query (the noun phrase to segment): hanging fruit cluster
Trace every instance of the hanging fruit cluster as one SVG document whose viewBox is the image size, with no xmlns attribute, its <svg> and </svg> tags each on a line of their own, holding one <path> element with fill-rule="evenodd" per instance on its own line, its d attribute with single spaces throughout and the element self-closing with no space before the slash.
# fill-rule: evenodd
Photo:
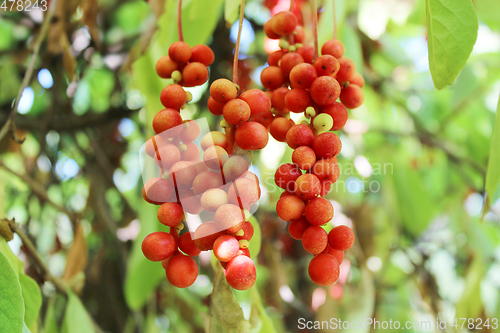
<svg viewBox="0 0 500 333">
<path fill-rule="evenodd" d="M 143 198 L 150 203 L 160 205 L 157 216 L 160 223 L 170 227 L 170 232 L 155 232 L 145 238 L 142 245 L 144 256 L 153 261 L 161 261 L 168 279 L 174 286 L 182 288 L 192 285 L 198 275 L 198 268 L 193 258 L 203 251 L 212 250 L 222 266 L 229 285 L 238 290 L 248 290 L 256 281 L 256 270 L 247 248 L 255 230 L 248 220 L 249 212 L 260 198 L 259 179 L 249 169 L 248 159 L 231 154 L 242 150 L 253 151 L 263 149 L 268 143 L 269 133 L 278 141 L 285 142 L 293 149 L 292 162 L 280 166 L 275 173 L 275 183 L 284 190 L 276 206 L 276 212 L 281 219 L 290 222 L 288 229 L 292 238 L 301 240 L 305 250 L 314 256 L 309 265 L 309 277 L 318 285 L 329 285 L 337 281 L 344 252 L 354 243 L 354 233 L 347 226 L 338 226 L 327 233 L 323 227 L 334 217 L 333 205 L 324 197 L 341 174 L 336 160 L 342 146 L 339 136 L 331 132 L 343 129 L 348 117 L 347 108 L 355 108 L 362 104 L 364 79 L 355 70 L 354 62 L 344 56 L 344 45 L 334 38 L 323 45 L 322 56 L 318 58 L 318 46 L 304 45 L 305 32 L 291 11 L 279 12 L 264 25 L 264 31 L 269 38 L 280 39 L 280 50 L 269 55 L 269 66 L 262 71 L 261 82 L 267 91 L 239 89 L 238 80 L 238 48 L 243 18 L 243 1 L 242 3 L 239 34 L 234 58 L 233 81 L 218 78 L 211 85 L 207 107 L 213 115 L 223 117 L 221 124 L 226 134 L 215 131 L 204 134 L 200 142 L 201 151 L 194 142 L 201 134 L 200 127 L 196 121 L 183 121 L 179 111 L 192 97 L 182 88 L 200 85 L 208 80 L 208 66 L 214 62 L 214 53 L 205 45 L 198 45 L 192 48 L 181 40 L 170 46 L 168 55 L 157 60 L 156 71 L 161 78 L 173 78 L 174 83 L 162 89 L 160 99 L 165 108 L 155 115 L 152 126 L 157 134 L 146 142 L 146 152 L 160 168 L 160 176 L 149 180 L 143 188 Z M 185 212 L 192 214 L 213 214 L 213 220 L 200 224 L 193 233 L 184 229 Z M 289 117 L 290 112 L 303 113 L 308 120 L 296 125 Z"/>
<path fill-rule="evenodd" d="M 330 201 L 324 198 L 338 178 L 340 173 L 337 157 L 342 147 L 341 139 L 331 131 L 341 130 L 346 123 L 348 116 L 347 108 L 353 109 L 361 105 L 364 98 L 361 88 L 364 84 L 364 80 L 360 74 L 355 72 L 355 66 L 352 60 L 344 56 L 344 46 L 339 40 L 333 39 L 326 42 L 321 49 L 322 56 L 318 56 L 317 46 L 303 45 L 304 37 L 303 28 L 297 25 L 297 20 L 294 14 L 290 11 L 277 13 L 264 26 L 265 33 L 271 39 L 280 39 L 280 49 L 269 55 L 268 62 L 269 66 L 262 71 L 261 76 L 262 85 L 272 91 L 271 102 L 276 115 L 270 127 L 270 133 L 278 141 L 285 142 L 293 149 L 292 162 L 280 166 L 275 173 L 275 184 L 284 190 L 276 206 L 277 213 L 281 219 L 290 222 L 288 227 L 291 237 L 301 241 L 305 250 L 314 255 L 309 265 L 308 273 L 312 281 L 319 285 L 330 285 L 336 282 L 340 273 L 339 265 L 343 262 L 344 252 L 353 245 L 354 235 L 351 229 L 345 226 L 338 226 L 327 233 L 323 227 L 333 218 L 334 210 Z M 289 118 L 289 112 L 302 113 L 310 120 L 296 124 Z"/>
</svg>

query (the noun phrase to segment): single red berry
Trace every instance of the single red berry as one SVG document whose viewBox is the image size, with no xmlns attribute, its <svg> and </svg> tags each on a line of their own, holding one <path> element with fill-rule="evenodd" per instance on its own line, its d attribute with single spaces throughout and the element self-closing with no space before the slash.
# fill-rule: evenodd
<svg viewBox="0 0 500 333">
<path fill-rule="evenodd" d="M 165 109 L 160 111 L 154 116 L 152 124 L 154 130 L 157 135 L 161 133 L 167 137 L 174 137 L 179 135 L 182 130 L 182 119 L 179 112 L 174 109 Z"/>
<path fill-rule="evenodd" d="M 342 89 L 340 96 L 341 101 L 346 107 L 350 109 L 354 109 L 358 107 L 363 103 L 364 99 L 364 95 L 362 89 L 358 86 L 354 84 L 351 84 L 346 87 Z"/>
<path fill-rule="evenodd" d="M 203 64 L 199 62 L 192 62 L 185 66 L 182 72 L 182 84 L 187 87 L 199 86 L 205 83 L 208 79 L 209 73 L 207 67 Z"/>
<path fill-rule="evenodd" d="M 223 262 L 228 262 L 232 259 L 238 254 L 239 248 L 239 243 L 237 239 L 233 236 L 227 235 L 223 235 L 218 237 L 214 243 L 213 248 L 213 252 L 217 259 Z"/>
<path fill-rule="evenodd" d="M 313 101 L 319 105 L 328 105 L 334 103 L 339 97 L 341 92 L 341 88 L 337 80 L 330 76 L 321 76 L 316 79 L 312 84 L 310 88 L 310 94 Z"/>
<path fill-rule="evenodd" d="M 348 227 L 344 225 L 340 225 L 331 230 L 328 236 L 329 240 L 329 245 L 334 249 L 341 251 L 345 251 L 352 247 L 355 239 L 353 231 Z"/>
<path fill-rule="evenodd" d="M 312 174 L 304 174 L 299 176 L 295 182 L 294 191 L 297 196 L 303 200 L 309 200 L 313 199 L 319 195 L 321 191 L 321 186 L 318 177 Z"/>
<path fill-rule="evenodd" d="M 226 231 L 219 229 L 213 221 L 205 222 L 197 227 L 194 233 L 194 242 L 196 246 L 199 250 L 204 251 L 211 250 L 215 241 L 218 237 L 227 233 Z"/>
<path fill-rule="evenodd" d="M 311 129 L 307 126 L 302 124 L 296 124 L 289 129 L 286 135 L 286 141 L 290 148 L 295 149 L 300 146 L 311 146 L 313 142 L 314 138 L 314 134 Z"/>
<path fill-rule="evenodd" d="M 292 154 L 292 162 L 297 165 L 300 169 L 304 170 L 308 170 L 311 169 L 316 161 L 316 156 L 314 152 L 310 147 L 306 146 L 301 146 L 297 148 L 296 148 Z"/>
<path fill-rule="evenodd" d="M 183 64 L 188 62 L 191 56 L 192 52 L 190 47 L 187 43 L 180 41 L 176 41 L 178 42 L 174 42 L 169 48 L 169 51 L 168 51 L 170 59 L 175 62 L 179 64 Z"/>
<path fill-rule="evenodd" d="M 144 255 L 148 260 L 155 261 L 160 261 L 165 259 L 172 255 L 174 251 L 177 247 L 176 243 L 173 237 L 169 234 L 165 232 L 154 232 L 145 237 L 142 243 L 142 251 Z"/>
<path fill-rule="evenodd" d="M 157 212 L 157 217 L 160 223 L 172 227 L 179 225 L 182 221 L 184 217 L 184 212 L 182 208 L 179 204 L 172 202 L 163 203 L 159 208 Z"/>
<path fill-rule="evenodd" d="M 341 151 L 342 145 L 340 138 L 335 134 L 330 132 L 326 132 L 319 135 L 315 137 L 312 143 L 312 148 L 316 154 L 317 158 L 321 158 L 324 159 L 333 157 L 338 155 Z"/>
<path fill-rule="evenodd" d="M 300 113 L 304 112 L 307 107 L 311 105 L 311 100 L 309 92 L 307 90 L 300 88 L 294 88 L 287 93 L 285 97 L 285 104 L 286 108 L 292 112 L 296 113 Z"/>
<path fill-rule="evenodd" d="M 262 91 L 258 89 L 252 89 L 244 92 L 238 97 L 247 103 L 250 108 L 252 117 L 269 113 L 271 109 L 271 101 L 269 97 Z"/>
<path fill-rule="evenodd" d="M 249 257 L 245 255 L 239 255 L 232 259 L 228 264 L 225 272 L 225 276 L 228 283 L 231 287 L 237 290 L 247 290 L 251 288 L 255 283 L 256 279 L 256 272 L 255 265 Z"/>
<path fill-rule="evenodd" d="M 165 179 L 159 178 L 152 178 L 146 182 L 143 188 L 143 197 L 147 202 L 155 204 L 161 204 L 169 201 L 173 199 L 174 193 L 174 188 L 171 182 Z"/>
<path fill-rule="evenodd" d="M 293 191 L 295 182 L 298 177 L 302 175 L 302 173 L 296 165 L 289 163 L 283 164 L 276 170 L 275 175 L 275 182 L 278 187 L 285 189 L 289 191 Z"/>
<path fill-rule="evenodd" d="M 186 254 L 192 257 L 197 256 L 202 252 L 197 248 L 195 243 L 193 239 L 194 237 L 194 232 L 185 232 L 180 238 L 178 242 L 179 249 Z"/>
<path fill-rule="evenodd" d="M 263 149 L 267 144 L 269 139 L 269 134 L 266 128 L 261 124 L 257 122 L 250 121 L 242 124 L 236 129 L 235 134 L 235 140 L 239 147 L 243 149 L 252 151 L 259 150 Z"/>
<path fill-rule="evenodd" d="M 292 69 L 297 65 L 301 63 L 305 63 L 303 57 L 298 53 L 294 52 L 290 52 L 282 56 L 280 63 L 280 67 L 282 70 L 285 76 L 289 76 Z"/>
<path fill-rule="evenodd" d="M 333 131 L 337 131 L 343 129 L 347 121 L 348 117 L 348 113 L 346 108 L 343 104 L 336 102 L 332 103 L 332 104 L 324 106 L 320 108 L 320 113 L 325 113 L 331 116 L 333 120 L 333 126 L 328 130 Z M 314 124 L 314 119 L 313 122 Z"/>
<path fill-rule="evenodd" d="M 336 74 L 336 78 L 339 83 L 341 83 L 348 82 L 354 75 L 356 71 L 355 65 L 353 61 L 352 60 L 348 58 L 343 57 L 338 59 L 340 66 L 338 73 Z"/>
<path fill-rule="evenodd" d="M 229 101 L 224 105 L 223 110 L 223 117 L 229 124 L 233 125 L 237 125 L 243 122 L 246 122 L 250 117 L 251 113 L 250 106 L 243 100 L 239 98 L 236 98 Z"/>
<path fill-rule="evenodd" d="M 285 76 L 281 68 L 276 66 L 271 66 L 264 68 L 264 69 L 261 73 L 260 79 L 262 84 L 266 89 L 273 90 L 278 88 L 282 86 L 285 82 Z"/>
<path fill-rule="evenodd" d="M 192 62 L 198 62 L 203 64 L 206 66 L 210 66 L 214 61 L 215 57 L 213 52 L 211 48 L 206 45 L 201 44 L 194 46 L 191 50 L 192 52 L 191 57 L 189 61 Z"/>
<path fill-rule="evenodd" d="M 298 88 L 309 89 L 316 78 L 317 79 L 318 75 L 314 66 L 308 63 L 302 63 L 297 65 L 291 70 L 290 75 L 290 82 L 292 88 Z"/>
<path fill-rule="evenodd" d="M 321 53 L 324 55 L 329 55 L 333 56 L 338 59 L 342 57 L 343 57 L 345 50 L 343 43 L 341 41 L 334 39 L 328 41 L 322 46 Z"/>
<path fill-rule="evenodd" d="M 325 249 L 328 244 L 328 234 L 324 229 L 319 226 L 313 225 L 306 229 L 303 234 L 302 239 L 302 245 L 306 251 L 312 254 L 319 254 Z"/>
<path fill-rule="evenodd" d="M 288 230 L 291 237 L 296 240 L 302 240 L 303 235 L 306 229 L 308 229 L 311 225 L 303 215 L 302 217 L 301 217 L 290 222 L 288 226 Z"/>
<path fill-rule="evenodd" d="M 218 79 L 211 84 L 210 89 L 210 95 L 216 102 L 224 104 L 230 100 L 234 99 L 237 95 L 237 91 L 236 87 L 232 81 L 225 79 Z"/>
<path fill-rule="evenodd" d="M 167 263 L 166 268 L 166 275 L 169 282 L 174 286 L 180 288 L 186 288 L 190 286 L 194 283 L 198 276 L 198 267 L 195 261 L 191 257 L 181 254 L 173 256 Z"/>
<path fill-rule="evenodd" d="M 335 257 L 329 254 L 319 254 L 311 259 L 308 269 L 308 273 L 312 281 L 318 285 L 323 286 L 327 286 L 331 285 L 337 281 L 340 275 L 340 271 L 339 264 Z"/>
<path fill-rule="evenodd" d="M 313 199 L 308 202 L 305 208 L 305 216 L 308 221 L 313 225 L 317 225 L 321 226 L 333 219 L 334 213 L 333 205 L 326 198 L 318 197 Z"/>
<path fill-rule="evenodd" d="M 279 217 L 285 221 L 290 221 L 301 218 L 304 214 L 305 204 L 303 200 L 296 196 L 293 196 L 285 196 L 279 199 L 276 205 L 276 211 Z"/>
<path fill-rule="evenodd" d="M 277 141 L 284 142 L 286 141 L 286 134 L 288 131 L 294 124 L 293 120 L 282 117 L 276 117 L 271 124 L 269 131 L 269 132 Z"/>
<path fill-rule="evenodd" d="M 271 23 L 271 27 L 274 32 L 279 35 L 282 36 L 290 35 L 294 31 L 296 27 L 298 22 L 296 16 L 292 12 L 288 11 L 283 11 L 285 12 L 280 12 L 275 15 L 274 16 Z"/>
<path fill-rule="evenodd" d="M 158 75 L 159 76 L 166 79 L 171 77 L 172 72 L 173 72 L 179 69 L 179 68 L 178 64 L 171 60 L 169 56 L 162 56 L 157 62 L 155 68 Z"/>
<path fill-rule="evenodd" d="M 322 56 L 315 60 L 314 64 L 314 68 L 315 68 L 318 74 L 318 76 L 335 76 L 339 70 L 340 69 L 340 65 L 338 61 L 334 56 L 330 55 L 327 54 Z"/>
<path fill-rule="evenodd" d="M 174 109 L 179 111 L 186 102 L 186 93 L 181 86 L 176 84 L 172 84 L 165 87 L 162 91 L 160 96 L 160 100 L 164 107 L 167 108 Z"/>
</svg>

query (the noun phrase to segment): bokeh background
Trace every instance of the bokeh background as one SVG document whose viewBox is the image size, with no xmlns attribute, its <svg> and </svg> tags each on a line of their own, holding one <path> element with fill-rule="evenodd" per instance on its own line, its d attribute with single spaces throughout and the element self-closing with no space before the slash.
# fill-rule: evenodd
<svg viewBox="0 0 500 333">
<path fill-rule="evenodd" d="M 335 206 L 335 216 L 329 228 L 342 223 L 353 227 L 357 237 L 354 248 L 347 252 L 339 282 L 330 287 L 317 287 L 306 276 L 310 256 L 288 235 L 286 223 L 279 219 L 274 208 L 279 195 L 271 180 L 278 165 L 291 160 L 291 149 L 271 138 L 266 149 L 253 155 L 253 167 L 261 180 L 263 197 L 255 216 L 260 226 L 254 239 L 258 279 L 251 291 L 211 296 L 216 267 L 208 253 L 197 260 L 201 273 L 194 286 L 179 290 L 168 284 L 160 264 L 146 261 L 139 246 L 149 232 L 168 229 L 156 221 L 156 208 L 143 201 L 139 149 L 152 134 L 151 119 L 162 108 L 158 94 L 169 81 L 157 77 L 153 66 L 177 38 L 176 1 L 166 0 L 55 0 L 54 16 L 33 68 L 33 77 L 23 92 L 14 120 L 17 138 L 26 138 L 21 145 L 8 134 L 0 140 L 0 218 L 17 221 L 52 274 L 72 290 L 61 292 L 40 268 L 17 234 L 8 244 L 0 240 L 2 253 L 13 252 L 23 261 L 25 274 L 33 278 L 34 309 L 25 321 L 32 332 L 212 332 L 210 318 L 219 317 L 226 326 L 218 332 L 235 332 L 228 318 L 248 319 L 252 332 L 325 332 L 329 330 L 298 330 L 298 319 L 317 320 L 371 318 L 402 321 L 447 320 L 447 332 L 477 331 L 451 327 L 454 318 L 500 319 L 500 202 L 490 197 L 491 210 L 484 209 L 486 169 L 500 166 L 488 164 L 500 88 L 500 2 L 492 0 L 473 0 L 479 20 L 479 31 L 473 52 L 453 85 L 436 91 L 429 69 L 426 33 L 426 0 L 336 0 L 338 35 L 366 81 L 364 106 L 349 112 L 350 119 L 340 134 L 344 146 L 339 157 L 342 172 L 337 186 L 327 197 Z M 184 40 L 192 46 L 206 42 L 215 52 L 215 63 L 211 66 L 209 83 L 220 77 L 231 78 L 234 43 L 236 39 L 238 7 L 229 0 L 183 0 Z M 0 124 L 4 126 L 25 74 L 33 45 L 42 29 L 43 12 L 0 12 Z M 276 12 L 289 9 L 289 0 L 253 0 L 246 3 L 239 68 L 241 84 L 258 88 L 260 71 L 277 45 L 265 37 L 261 26 Z M 190 89 L 195 100 L 180 112 L 185 120 L 206 117 L 213 131 L 219 128 L 219 120 L 207 110 L 208 84 Z M 332 1 L 319 1 L 319 35 L 320 45 L 334 34 Z M 311 3 L 297 0 L 311 42 Z M 408 332 L 437 332 L 434 324 L 431 330 L 415 328 Z M 373 327 L 344 330 L 371 333 Z M 499 332 L 492 327 L 481 326 L 483 332 Z"/>
</svg>

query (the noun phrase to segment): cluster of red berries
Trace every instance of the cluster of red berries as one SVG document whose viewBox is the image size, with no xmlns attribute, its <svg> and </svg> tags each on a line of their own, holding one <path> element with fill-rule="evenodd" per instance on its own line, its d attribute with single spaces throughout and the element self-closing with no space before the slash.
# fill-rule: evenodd
<svg viewBox="0 0 500 333">
<path fill-rule="evenodd" d="M 231 131 L 233 131 L 236 144 L 242 149 L 252 151 L 263 149 L 267 145 L 269 136 L 264 120 L 268 119 L 272 120 L 273 116 L 271 112 L 271 102 L 269 96 L 261 90 L 253 89 L 241 93 L 236 85 L 231 81 L 227 79 L 218 79 L 211 84 L 210 89 L 210 96 L 207 105 L 210 112 L 214 115 L 218 116 L 223 115 L 224 121 L 220 123 L 222 127 L 227 128 L 231 127 Z"/>
<path fill-rule="evenodd" d="M 179 111 L 189 98 L 181 85 L 188 86 L 203 84 L 208 78 L 207 66 L 213 62 L 213 52 L 206 45 L 200 45 L 190 48 L 185 42 L 175 42 L 169 49 L 169 55 L 159 59 L 156 68 L 159 75 L 165 78 L 171 77 L 180 84 L 172 84 L 163 89 L 160 98 L 166 109 L 159 111 L 153 119 L 153 128 L 156 134 L 146 142 L 145 151 L 153 159 L 160 170 L 160 175 L 147 181 L 143 189 L 143 196 L 146 201 L 160 206 L 157 213 L 158 222 L 170 227 L 170 232 L 155 232 L 147 236 L 142 242 L 142 250 L 146 258 L 153 261 L 160 261 L 165 270 L 168 281 L 176 287 L 183 288 L 191 286 L 198 276 L 198 267 L 193 257 L 197 256 L 203 251 L 212 250 L 223 266 L 227 282 L 235 289 L 245 290 L 254 285 L 256 278 L 256 271 L 248 249 L 249 242 L 254 232 L 252 224 L 246 220 L 246 211 L 261 198 L 258 177 L 249 171 L 249 163 L 241 156 L 231 156 L 227 153 L 228 139 L 225 134 L 218 132 L 206 133 L 199 142 L 200 147 L 194 143 L 201 136 L 201 129 L 196 121 L 183 121 Z M 186 219 L 185 213 L 194 214 L 202 214 L 213 221 L 200 224 L 194 232 L 187 231 L 183 223 Z M 235 99 L 236 94 L 226 101 Z M 264 147 L 267 142 L 267 132 Z"/>
<path fill-rule="evenodd" d="M 330 285 L 336 282 L 340 274 L 339 265 L 343 261 L 344 251 L 350 248 L 354 241 L 354 235 L 351 229 L 345 226 L 338 226 L 327 233 L 323 226 L 332 220 L 334 213 L 333 205 L 324 197 L 338 178 L 340 173 L 336 156 L 340 153 L 342 146 L 340 138 L 329 131 L 340 130 L 345 126 L 348 116 L 347 108 L 353 109 L 361 105 L 364 98 L 361 88 L 364 84 L 364 80 L 360 74 L 355 72 L 355 66 L 351 59 L 344 57 L 344 45 L 336 39 L 326 42 L 321 49 L 323 55 L 314 60 L 314 48 L 309 45 L 302 45 L 304 38 L 303 28 L 298 25 L 295 15 L 291 12 L 279 12 L 264 25 L 264 31 L 270 39 L 280 39 L 280 50 L 274 52 L 267 57 L 269 66 L 261 72 L 261 84 L 272 92 L 271 101 L 275 116 L 270 127 L 270 133 L 278 141 L 285 142 L 294 150 L 291 163 L 280 165 L 275 174 L 275 181 L 278 187 L 285 189 L 275 207 L 279 218 L 290 222 L 288 229 L 292 238 L 302 241 L 304 249 L 315 256 L 310 262 L 308 272 L 312 281 L 319 285 Z M 310 120 L 295 124 L 289 117 L 289 112 L 302 113 Z"/>
</svg>

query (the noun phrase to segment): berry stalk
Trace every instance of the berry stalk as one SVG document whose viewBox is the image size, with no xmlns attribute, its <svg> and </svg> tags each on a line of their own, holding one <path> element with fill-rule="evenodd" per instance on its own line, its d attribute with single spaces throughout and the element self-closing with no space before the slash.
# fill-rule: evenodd
<svg viewBox="0 0 500 333">
<path fill-rule="evenodd" d="M 233 82 L 238 85 L 239 84 L 238 69 L 238 62 L 239 50 L 241 34 L 243 23 L 244 18 L 244 14 L 245 0 L 241 0 L 240 10 L 239 25 L 237 40 L 235 47 L 234 59 L 233 64 Z"/>
<path fill-rule="evenodd" d="M 313 6 L 313 16 L 312 14 L 313 22 L 313 32 L 314 46 L 314 50 L 313 61 L 317 59 L 319 57 L 318 46 L 318 38 L 317 19 L 317 0 L 313 0 L 312 2 Z"/>
<path fill-rule="evenodd" d="M 177 19 L 178 27 L 178 31 L 179 41 L 184 41 L 183 37 L 182 26 L 182 0 L 178 0 L 178 15 Z"/>
</svg>

